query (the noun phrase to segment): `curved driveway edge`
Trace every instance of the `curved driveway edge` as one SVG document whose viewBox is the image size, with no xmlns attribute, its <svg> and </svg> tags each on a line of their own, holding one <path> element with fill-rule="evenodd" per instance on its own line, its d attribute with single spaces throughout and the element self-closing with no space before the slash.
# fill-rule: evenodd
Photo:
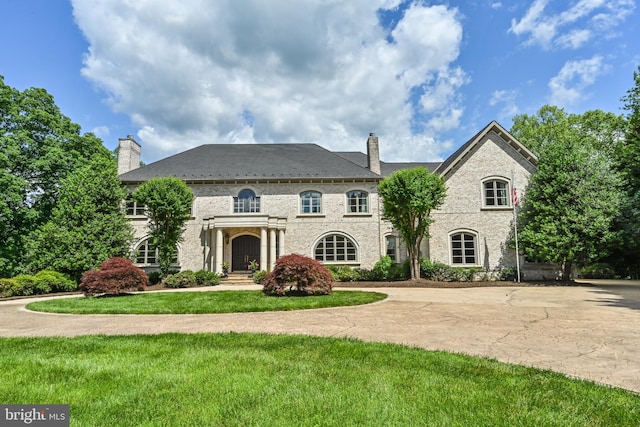
<svg viewBox="0 0 640 427">
<path fill-rule="evenodd" d="M 369 341 L 382 341 L 409 345 L 431 350 L 443 350 L 493 358 L 501 361 L 554 370 L 565 374 L 631 390 L 640 393 L 640 310 L 616 303 L 621 297 L 595 287 L 572 286 L 568 287 L 515 287 L 448 289 L 406 288 L 369 288 L 361 290 L 385 292 L 390 296 L 387 300 L 372 305 L 297 311 L 199 315 L 68 315 L 29 312 L 24 306 L 35 299 L 0 301 L 0 336 L 72 336 L 94 334 L 105 335 L 210 332 L 242 332 L 300 334 L 339 337 L 351 337 Z M 206 291 L 231 289 L 261 289 L 256 286 L 217 286 Z"/>
</svg>

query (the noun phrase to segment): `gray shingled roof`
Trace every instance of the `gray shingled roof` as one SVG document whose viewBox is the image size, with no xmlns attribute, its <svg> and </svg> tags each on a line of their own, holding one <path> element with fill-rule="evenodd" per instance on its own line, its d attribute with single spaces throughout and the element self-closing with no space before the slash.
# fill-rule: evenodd
<svg viewBox="0 0 640 427">
<path fill-rule="evenodd" d="M 427 168 L 432 173 L 442 162 L 412 162 L 390 163 L 381 161 L 381 175 L 386 177 L 398 170 L 412 168 L 420 166 Z M 337 154 L 350 161 L 363 167 L 367 168 L 368 164 L 368 158 L 366 154 L 359 152 L 337 152 Z"/>
<path fill-rule="evenodd" d="M 339 155 L 314 144 L 210 144 L 197 147 L 169 157 L 120 175 L 122 182 L 141 182 L 157 177 L 173 176 L 188 181 L 231 180 L 296 179 L 373 179 L 381 177 L 366 168 L 350 161 Z"/>
<path fill-rule="evenodd" d="M 441 164 L 437 167 L 436 171 L 442 175 L 446 175 L 450 169 L 457 163 L 463 160 L 469 153 L 475 144 L 479 143 L 485 135 L 492 131 L 499 135 L 521 155 L 528 161 L 535 166 L 537 166 L 537 157 L 521 143 L 513 137 L 510 133 L 494 120 L 477 133 L 472 137 L 452 154 Z"/>
</svg>

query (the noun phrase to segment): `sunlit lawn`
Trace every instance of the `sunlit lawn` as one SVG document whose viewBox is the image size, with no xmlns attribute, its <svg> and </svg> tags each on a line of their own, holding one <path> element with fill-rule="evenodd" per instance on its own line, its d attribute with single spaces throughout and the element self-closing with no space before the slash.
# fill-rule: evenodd
<svg viewBox="0 0 640 427">
<path fill-rule="evenodd" d="M 105 337 L 93 336 L 70 338 L 0 338 L 0 403 L 70 404 L 70 417 L 72 426 L 450 426 L 637 426 L 640 419 L 640 395 L 568 378 L 560 374 L 471 357 L 380 343 L 366 343 L 354 340 L 296 336 L 230 333 L 226 334 L 172 334 Z"/>
<path fill-rule="evenodd" d="M 63 313 L 86 314 L 90 313 L 99 314 L 190 314 L 279 311 L 359 305 L 375 302 L 386 298 L 386 294 L 360 291 L 334 291 L 331 295 L 323 296 L 291 297 L 274 297 L 266 296 L 259 290 L 243 290 L 237 291 L 173 292 L 164 292 L 144 293 L 107 298 L 95 297 L 63 298 L 34 302 L 27 305 L 29 310 Z"/>
</svg>

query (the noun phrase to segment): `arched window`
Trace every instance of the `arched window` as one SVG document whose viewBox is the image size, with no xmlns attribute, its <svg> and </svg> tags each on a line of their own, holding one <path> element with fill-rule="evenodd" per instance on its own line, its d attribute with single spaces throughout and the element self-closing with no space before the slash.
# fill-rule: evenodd
<svg viewBox="0 0 640 427">
<path fill-rule="evenodd" d="M 356 246 L 352 240 L 345 236 L 340 234 L 332 234 L 324 237 L 317 243 L 315 249 L 314 248 L 315 259 L 322 262 L 353 262 L 357 261 L 357 251 Z"/>
<path fill-rule="evenodd" d="M 300 194 L 300 212 L 303 214 L 317 214 L 321 213 L 321 200 L 322 196 L 321 193 L 313 191 L 307 191 Z"/>
<path fill-rule="evenodd" d="M 135 263 L 138 264 L 150 265 L 154 265 L 158 264 L 158 249 L 152 243 L 151 239 L 149 238 L 141 242 L 137 247 L 135 251 Z M 177 265 L 178 263 L 177 253 L 178 251 L 176 247 L 176 257 L 172 260 L 172 264 Z"/>
<path fill-rule="evenodd" d="M 260 213 L 260 197 L 256 197 L 255 193 L 249 189 L 243 189 L 236 198 L 234 196 L 234 213 Z"/>
<path fill-rule="evenodd" d="M 347 213 L 368 213 L 368 193 L 364 191 L 356 190 L 347 193 Z"/>
<path fill-rule="evenodd" d="M 477 236 L 475 233 L 468 231 L 458 232 L 451 234 L 450 238 L 451 248 L 451 261 L 453 265 L 478 265 Z"/>
<path fill-rule="evenodd" d="M 489 207 L 509 207 L 509 200 L 508 193 L 509 185 L 508 181 L 500 179 L 492 179 L 490 180 L 484 181 L 483 185 L 484 193 L 484 206 Z"/>
<path fill-rule="evenodd" d="M 389 256 L 394 262 L 398 262 L 397 255 L 397 245 L 398 241 L 396 236 L 390 235 L 385 236 L 386 255 Z"/>
</svg>

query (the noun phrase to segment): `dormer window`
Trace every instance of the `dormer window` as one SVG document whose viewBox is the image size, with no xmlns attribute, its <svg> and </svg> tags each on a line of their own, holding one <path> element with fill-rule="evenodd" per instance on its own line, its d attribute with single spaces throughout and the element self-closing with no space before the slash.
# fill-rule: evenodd
<svg viewBox="0 0 640 427">
<path fill-rule="evenodd" d="M 249 189 L 244 189 L 239 193 L 237 197 L 234 197 L 234 213 L 260 213 L 260 197 L 256 197 L 255 193 Z"/>
</svg>

